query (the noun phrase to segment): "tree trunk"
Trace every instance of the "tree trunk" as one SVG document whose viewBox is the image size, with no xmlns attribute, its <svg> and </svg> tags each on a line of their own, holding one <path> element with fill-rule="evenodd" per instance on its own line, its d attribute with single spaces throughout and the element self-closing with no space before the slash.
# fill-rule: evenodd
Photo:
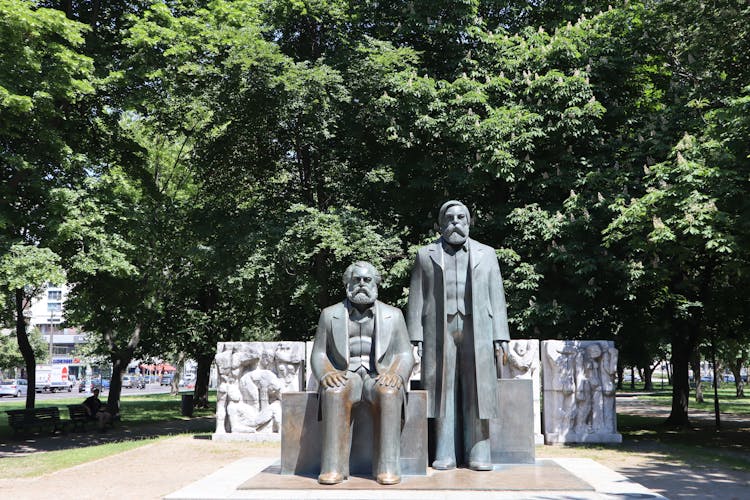
<svg viewBox="0 0 750 500">
<path fill-rule="evenodd" d="M 713 380 L 714 400 L 715 422 L 716 428 L 718 431 L 721 427 L 720 416 L 719 400 L 718 391 L 718 372 L 716 352 L 715 343 L 715 339 L 716 338 L 712 337 L 711 345 L 711 349 L 713 368 Z"/>
<path fill-rule="evenodd" d="M 692 342 L 688 341 L 689 335 L 684 335 L 674 334 L 672 340 L 672 357 L 671 362 L 672 366 L 673 380 L 672 405 L 671 412 L 666 422 L 667 425 L 678 426 L 685 426 L 689 425 L 688 413 L 689 395 L 689 386 L 688 367 L 691 353 L 693 349 Z"/>
<path fill-rule="evenodd" d="M 667 375 L 667 379 L 668 385 L 672 385 L 673 381 L 672 368 L 670 363 L 668 363 L 666 358 L 662 361 L 665 363 L 666 367 Z"/>
<path fill-rule="evenodd" d="M 734 377 L 736 392 L 736 398 L 744 398 L 744 383 L 741 377 L 742 364 L 742 359 L 736 359 L 735 362 L 730 364 L 730 369 Z"/>
<path fill-rule="evenodd" d="M 126 350 L 125 352 L 119 351 L 110 355 L 112 363 L 112 376 L 110 382 L 110 387 L 107 400 L 107 406 L 110 412 L 114 415 L 119 415 L 120 411 L 120 401 L 122 389 L 122 375 L 126 369 L 132 358 L 132 351 Z"/>
<path fill-rule="evenodd" d="M 184 370 L 185 354 L 184 352 L 179 352 L 176 360 L 174 363 L 176 370 L 174 373 L 171 384 L 171 389 L 170 391 L 171 395 L 177 395 L 179 392 L 179 384 Z"/>
<path fill-rule="evenodd" d="M 621 390 L 623 389 L 624 367 L 621 363 L 621 362 L 618 358 L 617 371 L 617 390 Z"/>
<path fill-rule="evenodd" d="M 701 364 L 701 359 L 700 354 L 696 348 L 690 359 L 690 366 L 692 370 L 693 374 L 693 381 L 695 385 L 695 398 L 697 403 L 703 403 L 704 401 L 703 391 L 701 377 L 702 379 Z"/>
<path fill-rule="evenodd" d="M 654 391 L 652 377 L 655 367 L 645 366 L 643 369 L 644 391 Z"/>
<path fill-rule="evenodd" d="M 35 371 L 36 361 L 33 349 L 29 341 L 25 320 L 23 312 L 25 295 L 23 289 L 15 289 L 15 296 L 16 322 L 16 335 L 19 349 L 24 359 L 26 369 L 28 384 L 28 389 L 26 397 L 26 409 L 33 409 L 35 405 L 36 384 Z"/>
<path fill-rule="evenodd" d="M 209 408 L 208 393 L 208 389 L 210 377 L 210 371 L 214 356 L 203 354 L 196 357 L 197 365 L 196 380 L 194 390 L 194 404 L 196 408 Z"/>
</svg>

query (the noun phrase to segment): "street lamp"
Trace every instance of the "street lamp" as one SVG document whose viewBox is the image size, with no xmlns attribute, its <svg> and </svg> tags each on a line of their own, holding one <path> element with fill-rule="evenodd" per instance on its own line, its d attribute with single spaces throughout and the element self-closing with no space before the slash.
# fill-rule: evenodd
<svg viewBox="0 0 750 500">
<path fill-rule="evenodd" d="M 52 363 L 53 361 L 53 353 L 54 335 L 54 331 L 56 327 L 55 322 L 56 316 L 54 310 L 49 311 L 50 315 L 49 322 L 50 323 L 49 328 L 49 362 Z"/>
</svg>

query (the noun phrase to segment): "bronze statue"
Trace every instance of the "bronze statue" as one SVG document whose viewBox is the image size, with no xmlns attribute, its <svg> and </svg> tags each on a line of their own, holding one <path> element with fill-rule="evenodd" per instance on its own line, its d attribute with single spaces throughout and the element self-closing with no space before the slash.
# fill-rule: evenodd
<svg viewBox="0 0 750 500">
<path fill-rule="evenodd" d="M 428 393 L 428 417 L 435 418 L 436 443 L 433 469 L 444 470 L 455 468 L 457 463 L 456 438 L 462 439 L 464 461 L 474 470 L 492 470 L 489 428 L 489 419 L 497 416 L 496 385 L 497 359 L 505 356 L 509 334 L 504 292 L 495 249 L 469 238 L 470 213 L 463 203 L 453 200 L 444 203 L 439 212 L 439 222 L 442 236 L 435 242 L 420 249 L 412 272 L 408 305 L 408 328 L 411 340 L 417 346 L 421 357 L 422 382 Z M 457 409 L 461 411 L 462 428 L 457 432 Z"/>
<path fill-rule="evenodd" d="M 321 313 L 310 360 L 313 373 L 320 383 L 321 416 L 323 421 L 323 447 L 320 474 L 318 480 L 321 484 L 338 484 L 347 477 L 351 440 L 351 413 L 353 405 L 362 402 L 369 403 L 372 412 L 374 436 L 373 473 L 381 485 L 400 483 L 400 443 L 403 405 L 406 397 L 406 387 L 414 362 L 412 351 L 403 315 L 399 309 L 377 301 L 377 287 L 381 276 L 369 262 L 355 262 L 343 273 L 348 297 L 344 302 L 325 308 Z"/>
</svg>

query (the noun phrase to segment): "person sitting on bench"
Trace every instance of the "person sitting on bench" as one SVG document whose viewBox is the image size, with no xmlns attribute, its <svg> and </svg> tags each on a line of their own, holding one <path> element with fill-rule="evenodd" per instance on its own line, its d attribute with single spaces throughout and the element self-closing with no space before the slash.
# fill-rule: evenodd
<svg viewBox="0 0 750 500">
<path fill-rule="evenodd" d="M 104 431 L 104 426 L 112 421 L 112 415 L 103 404 L 99 398 L 99 389 L 94 389 L 92 395 L 83 402 L 83 405 L 86 409 L 87 414 L 90 420 L 96 420 L 99 431 Z"/>
</svg>

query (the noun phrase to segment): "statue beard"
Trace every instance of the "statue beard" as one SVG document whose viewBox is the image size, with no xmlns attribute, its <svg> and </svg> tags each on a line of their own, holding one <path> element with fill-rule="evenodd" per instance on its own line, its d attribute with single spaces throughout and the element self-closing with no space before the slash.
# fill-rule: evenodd
<svg viewBox="0 0 750 500">
<path fill-rule="evenodd" d="M 449 224 L 443 231 L 442 235 L 444 240 L 453 245 L 463 245 L 467 240 L 469 231 L 467 226 L 455 225 Z"/>
<path fill-rule="evenodd" d="M 376 301 L 378 296 L 377 289 L 369 290 L 363 287 L 358 287 L 350 291 L 348 289 L 347 294 L 349 301 L 355 304 L 371 304 Z"/>
</svg>

